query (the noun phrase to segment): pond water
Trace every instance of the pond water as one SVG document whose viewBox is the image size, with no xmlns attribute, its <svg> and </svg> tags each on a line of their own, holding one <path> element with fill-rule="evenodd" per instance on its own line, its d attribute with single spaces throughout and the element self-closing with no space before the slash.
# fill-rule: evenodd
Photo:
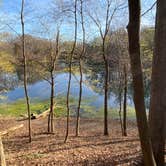
<svg viewBox="0 0 166 166">
<path fill-rule="evenodd" d="M 48 82 L 46 81 L 39 81 L 35 83 L 28 86 L 28 92 L 31 99 L 32 100 L 38 99 L 41 100 L 48 99 L 50 95 L 50 86 Z M 86 82 L 86 78 L 84 74 L 83 92 L 82 95 L 83 96 L 83 100 L 85 100 L 87 105 L 89 105 L 94 106 L 99 108 L 99 107 L 103 106 L 103 102 L 104 98 L 103 95 L 101 95 L 93 91 L 91 87 Z M 61 96 L 66 96 L 68 79 L 68 73 L 60 73 L 56 75 L 55 80 L 55 91 L 56 97 Z M 20 99 L 24 98 L 24 89 L 21 85 L 21 87 L 18 87 L 13 90 L 10 91 L 5 94 L 7 102 L 13 102 Z M 71 86 L 71 96 L 75 98 L 78 98 L 79 90 L 79 84 L 78 79 L 79 81 L 79 76 L 77 75 L 72 75 Z M 109 100 L 109 106 L 113 107 L 117 107 L 118 105 L 118 103 L 116 101 L 116 96 L 113 94 L 111 94 Z"/>
</svg>

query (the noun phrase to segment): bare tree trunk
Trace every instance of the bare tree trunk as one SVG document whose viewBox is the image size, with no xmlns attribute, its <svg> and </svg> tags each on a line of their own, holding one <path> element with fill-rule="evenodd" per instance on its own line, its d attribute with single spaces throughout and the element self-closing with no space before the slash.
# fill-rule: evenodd
<svg viewBox="0 0 166 166">
<path fill-rule="evenodd" d="M 79 128 L 80 114 L 80 109 L 82 97 L 82 82 L 83 78 L 82 67 L 82 63 L 80 59 L 79 64 L 80 77 L 79 88 L 79 96 L 78 105 L 77 112 L 76 127 L 76 138 L 79 134 Z"/>
<path fill-rule="evenodd" d="M 51 88 L 50 103 L 50 110 L 48 118 L 48 132 L 49 132 L 53 133 L 54 131 L 54 80 L 53 71 L 49 74 L 51 74 Z"/>
<path fill-rule="evenodd" d="M 166 45 L 165 47 L 166 41 L 166 1 L 161 0 L 157 0 L 156 24 L 155 29 L 155 43 L 153 60 L 152 73 L 151 97 L 150 106 L 150 115 L 149 113 L 150 127 L 152 144 L 154 155 L 157 165 L 158 166 L 164 166 L 164 155 L 166 135 L 166 101 L 165 103 L 166 95 Z"/>
<path fill-rule="evenodd" d="M 75 26 L 75 30 L 74 41 L 72 49 L 70 54 L 69 63 L 69 78 L 68 82 L 67 97 L 66 102 L 67 112 L 67 116 L 66 129 L 66 133 L 64 141 L 65 144 L 66 142 L 68 137 L 69 131 L 69 125 L 70 109 L 69 101 L 70 99 L 70 89 L 71 83 L 72 67 L 72 61 L 76 45 L 77 35 L 77 0 L 75 0 L 74 11 Z"/>
<path fill-rule="evenodd" d="M 51 131 L 53 134 L 54 130 L 54 77 L 52 72 L 51 77 L 51 84 L 52 82 L 51 87 L 51 103 L 50 107 L 51 119 Z"/>
<path fill-rule="evenodd" d="M 119 108 L 119 118 L 121 130 L 122 135 L 123 137 L 123 129 L 122 114 L 122 95 L 123 91 L 122 86 L 123 86 L 122 82 L 123 80 L 123 76 L 121 72 L 120 73 L 120 68 L 119 70 L 119 85 L 118 94 Z"/>
<path fill-rule="evenodd" d="M 119 117 L 121 129 L 122 135 L 123 135 L 124 131 L 123 133 L 123 128 L 122 115 L 121 116 L 122 110 L 122 93 L 120 91 L 119 98 Z"/>
<path fill-rule="evenodd" d="M 82 58 L 85 52 L 85 30 L 84 23 L 83 8 L 83 0 L 80 0 L 81 5 L 80 9 L 81 8 L 80 10 L 81 18 L 82 34 L 83 37 L 82 42 L 82 49 L 79 59 L 79 70 L 80 74 L 79 89 L 79 94 L 78 107 L 77 112 L 76 127 L 76 136 L 78 136 L 79 132 L 79 127 L 80 113 L 80 109 L 82 97 L 82 85 L 83 79 L 82 64 Z"/>
<path fill-rule="evenodd" d="M 47 130 L 49 134 L 51 132 L 50 127 L 51 129 L 50 125 L 50 121 L 51 117 L 50 111 L 49 109 L 48 118 L 48 123 Z"/>
<path fill-rule="evenodd" d="M 30 105 L 28 93 L 27 88 L 27 60 L 25 52 L 25 40 L 24 25 L 24 0 L 22 0 L 21 15 L 21 19 L 22 35 L 22 52 L 23 60 L 24 76 L 24 88 L 26 100 L 27 108 L 28 116 L 28 120 L 29 136 L 29 141 L 30 143 L 32 139 L 31 128 L 31 116 Z"/>
<path fill-rule="evenodd" d="M 108 86 L 109 78 L 108 80 L 109 74 L 109 66 L 108 61 L 109 60 L 105 59 L 105 80 L 104 95 L 104 135 L 108 135 L 109 134 L 108 131 Z"/>
<path fill-rule="evenodd" d="M 69 78 L 68 82 L 67 97 L 66 103 L 67 109 L 67 116 L 66 129 L 66 133 L 64 143 L 66 143 L 68 137 L 69 129 L 69 123 L 70 109 L 69 100 L 70 100 L 69 96 L 70 98 L 70 92 L 71 80 L 71 76 L 72 68 L 71 70 L 72 66 L 71 61 L 70 59 L 69 70 Z"/>
<path fill-rule="evenodd" d="M 124 98 L 123 105 L 123 136 L 127 136 L 127 123 L 126 125 L 127 121 L 127 114 L 126 116 L 127 112 L 127 72 L 126 65 L 124 65 L 124 96 L 123 100 Z"/>
<path fill-rule="evenodd" d="M 59 39 L 60 33 L 58 28 L 56 38 L 56 48 L 54 53 L 54 51 L 51 45 L 50 51 L 51 49 L 50 53 L 51 51 L 50 55 L 51 53 L 51 63 L 50 76 L 50 80 L 49 82 L 51 87 L 50 100 L 50 109 L 48 117 L 48 133 L 54 133 L 54 90 L 55 92 L 54 87 L 54 75 L 55 65 L 57 58 L 59 54 Z"/>
<path fill-rule="evenodd" d="M 145 166 L 156 166 L 155 162 L 152 149 L 148 124 L 146 114 L 144 99 L 144 91 L 143 80 L 141 63 L 140 56 L 140 41 L 139 37 L 140 29 L 140 0 L 128 0 L 129 6 L 129 22 L 128 27 L 129 47 L 129 51 L 131 64 L 131 68 L 133 79 L 134 97 L 134 101 L 136 113 L 137 122 L 139 134 L 143 156 Z"/>
</svg>

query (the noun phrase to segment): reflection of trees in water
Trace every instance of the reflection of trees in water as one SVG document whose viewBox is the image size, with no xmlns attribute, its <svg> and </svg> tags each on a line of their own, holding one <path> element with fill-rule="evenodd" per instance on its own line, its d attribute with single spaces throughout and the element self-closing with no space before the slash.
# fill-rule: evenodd
<svg viewBox="0 0 166 166">
<path fill-rule="evenodd" d="M 90 62 L 89 60 L 90 65 L 88 64 L 86 64 L 86 69 L 85 71 L 86 75 L 85 76 L 89 86 L 90 86 L 92 90 L 100 95 L 103 95 L 104 93 L 104 75 L 105 77 L 104 72 L 105 72 L 104 70 L 104 66 L 102 62 Z M 117 77 L 117 73 L 114 71 L 112 72 L 110 72 L 109 79 L 110 77 L 109 82 L 110 80 L 109 85 L 109 90 L 108 88 L 109 96 L 110 98 L 111 94 L 111 93 L 116 94 L 118 91 L 118 86 L 114 84 L 116 84 Z M 110 70 L 112 70 L 111 67 Z"/>
<path fill-rule="evenodd" d="M 85 74 L 86 81 L 88 85 L 92 90 L 100 95 L 103 95 L 104 91 L 103 89 L 104 85 L 104 67 L 102 63 L 103 62 L 94 62 L 88 61 L 88 63 L 86 63 L 85 71 L 86 75 Z M 119 103 L 119 95 L 120 87 L 118 86 L 119 84 L 119 75 L 117 70 L 110 69 L 110 81 L 109 92 L 109 96 L 110 98 L 112 94 L 113 95 L 115 96 L 115 103 Z M 145 100 L 146 108 L 149 108 L 150 89 L 150 81 L 146 79 L 145 81 L 144 79 L 145 91 Z M 127 96 L 129 104 L 132 105 L 133 103 L 133 92 L 132 83 L 130 80 L 128 83 L 128 89 Z"/>
<path fill-rule="evenodd" d="M 16 74 L 12 74 L 2 73 L 0 75 L 0 93 L 4 93 L 4 92 L 14 89 L 17 85 L 18 87 L 19 82 L 18 78 Z"/>
</svg>

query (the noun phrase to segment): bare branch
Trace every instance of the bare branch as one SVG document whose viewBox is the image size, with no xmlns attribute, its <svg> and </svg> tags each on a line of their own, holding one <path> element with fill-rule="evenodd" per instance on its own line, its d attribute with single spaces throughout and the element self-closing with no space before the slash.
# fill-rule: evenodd
<svg viewBox="0 0 166 166">
<path fill-rule="evenodd" d="M 142 17 L 148 13 L 149 11 L 153 9 L 157 2 L 158 1 L 155 1 L 150 8 L 141 14 L 141 18 Z"/>
</svg>

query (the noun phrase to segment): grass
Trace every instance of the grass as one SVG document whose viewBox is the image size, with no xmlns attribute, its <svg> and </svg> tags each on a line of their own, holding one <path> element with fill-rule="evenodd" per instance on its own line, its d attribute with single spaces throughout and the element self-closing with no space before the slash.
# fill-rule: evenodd
<svg viewBox="0 0 166 166">
<path fill-rule="evenodd" d="M 19 117 L 23 116 L 21 117 L 27 116 L 26 105 L 26 103 L 24 99 L 11 103 L 1 103 L 0 106 L 0 116 Z M 103 108 L 101 108 L 97 109 L 97 108 L 93 106 L 90 106 L 86 103 L 88 103 L 87 99 L 82 101 L 81 109 L 80 113 L 81 117 L 92 118 L 103 118 L 104 114 L 103 112 Z M 39 114 L 43 112 L 49 108 L 49 100 L 42 100 L 42 101 L 35 99 L 31 102 L 30 109 L 31 107 L 31 112 L 35 114 Z M 61 97 L 56 98 L 56 105 L 54 110 L 56 118 L 57 117 L 62 117 L 66 116 L 66 101 L 65 97 L 59 96 Z M 74 98 L 71 97 L 70 102 L 71 109 L 70 110 L 70 115 L 75 117 L 77 108 L 78 101 Z M 119 118 L 119 110 L 115 108 L 110 108 L 108 112 L 108 117 L 116 119 Z M 134 119 L 135 117 L 135 112 L 133 107 L 129 107 L 128 105 L 127 112 L 127 117 L 131 119 Z"/>
<path fill-rule="evenodd" d="M 109 118 L 118 119 L 119 117 L 119 109 L 117 108 L 110 108 L 108 111 L 108 116 Z M 127 117 L 130 119 L 135 119 L 136 115 L 135 117 L 135 109 L 132 107 L 128 106 L 127 109 Z M 94 118 L 101 118 L 102 117 L 103 119 L 104 115 L 104 111 L 103 108 L 101 108 L 97 111 L 96 112 L 94 115 Z M 123 116 L 123 111 L 122 109 L 121 115 Z"/>
<path fill-rule="evenodd" d="M 0 115 L 3 116 L 10 116 L 14 117 L 25 116 L 27 112 L 26 104 L 25 100 L 22 99 L 12 103 L 6 103 L 0 104 Z M 42 113 L 48 106 L 48 102 L 46 101 L 40 101 L 34 100 L 36 101 L 31 102 L 31 106 L 30 106 L 32 114 L 33 113 L 39 114 Z"/>
</svg>

